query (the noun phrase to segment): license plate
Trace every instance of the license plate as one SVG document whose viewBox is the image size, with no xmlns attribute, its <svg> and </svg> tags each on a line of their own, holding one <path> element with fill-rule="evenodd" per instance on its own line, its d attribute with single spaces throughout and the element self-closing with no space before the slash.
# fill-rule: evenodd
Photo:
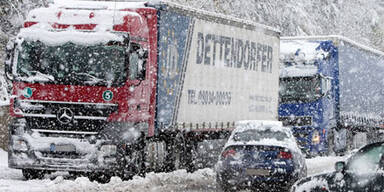
<svg viewBox="0 0 384 192">
<path fill-rule="evenodd" d="M 51 144 L 50 148 L 51 152 L 75 152 L 76 150 L 76 149 L 74 145 L 67 144 L 61 145 L 57 145 Z"/>
<path fill-rule="evenodd" d="M 268 176 L 270 174 L 269 170 L 263 169 L 246 169 L 246 170 L 247 175 L 258 176 Z"/>
</svg>

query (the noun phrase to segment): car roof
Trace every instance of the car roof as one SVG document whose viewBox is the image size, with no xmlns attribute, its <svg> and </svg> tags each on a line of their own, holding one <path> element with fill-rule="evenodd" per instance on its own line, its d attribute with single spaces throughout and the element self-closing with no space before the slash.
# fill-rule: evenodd
<svg viewBox="0 0 384 192">
<path fill-rule="evenodd" d="M 247 120 L 245 121 L 239 121 L 235 122 L 235 128 L 232 133 L 233 134 L 238 132 L 242 132 L 248 130 L 260 130 L 273 129 L 274 131 L 291 132 L 290 128 L 286 127 L 284 127 L 280 121 L 276 121 L 260 120 Z"/>
</svg>

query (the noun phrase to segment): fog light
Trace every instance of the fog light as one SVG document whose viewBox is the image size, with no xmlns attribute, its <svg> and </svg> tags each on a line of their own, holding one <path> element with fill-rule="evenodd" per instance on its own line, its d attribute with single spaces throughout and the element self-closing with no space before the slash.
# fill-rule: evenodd
<svg viewBox="0 0 384 192">
<path fill-rule="evenodd" d="M 115 155 L 116 153 L 117 148 L 116 145 L 102 145 L 100 149 L 100 151 L 103 157 L 104 156 L 108 156 Z"/>
<path fill-rule="evenodd" d="M 28 147 L 25 141 L 21 140 L 16 140 L 15 142 L 14 140 L 13 146 L 13 150 L 18 151 L 28 151 Z"/>
</svg>

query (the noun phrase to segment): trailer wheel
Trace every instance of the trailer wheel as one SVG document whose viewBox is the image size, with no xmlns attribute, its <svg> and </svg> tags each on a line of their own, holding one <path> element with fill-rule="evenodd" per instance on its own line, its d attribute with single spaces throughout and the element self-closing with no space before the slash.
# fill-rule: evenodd
<svg viewBox="0 0 384 192">
<path fill-rule="evenodd" d="M 186 144 L 185 143 L 185 139 L 182 133 L 178 133 L 171 142 L 167 142 L 167 158 L 168 158 L 166 162 L 168 164 L 166 170 L 167 171 L 172 171 L 184 168 L 185 166 L 185 157 L 184 159 L 186 149 L 185 148 Z"/>
<path fill-rule="evenodd" d="M 25 179 L 28 180 L 36 179 L 40 179 L 44 178 L 45 173 L 46 172 L 41 170 L 27 169 L 22 169 L 22 173 Z"/>
<path fill-rule="evenodd" d="M 197 156 L 197 142 L 191 141 L 189 142 L 188 142 L 186 146 L 185 161 L 186 168 L 187 172 L 193 173 L 193 172 L 197 170 L 196 162 Z"/>
<path fill-rule="evenodd" d="M 90 172 L 92 173 L 88 173 L 88 175 L 87 175 L 90 181 L 97 181 L 97 182 L 102 184 L 109 183 L 111 178 L 111 175 L 110 174 L 106 174 L 101 172 Z"/>
</svg>

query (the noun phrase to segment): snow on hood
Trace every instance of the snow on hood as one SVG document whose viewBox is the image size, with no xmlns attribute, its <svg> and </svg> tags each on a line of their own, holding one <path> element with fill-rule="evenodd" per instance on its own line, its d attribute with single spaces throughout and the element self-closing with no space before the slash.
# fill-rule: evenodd
<svg viewBox="0 0 384 192">
<path fill-rule="evenodd" d="M 224 148 L 227 148 L 228 146 L 239 145 L 258 145 L 275 146 L 287 148 L 293 151 L 300 151 L 296 143 L 296 141 L 290 129 L 290 128 L 282 126 L 282 122 L 276 121 L 251 120 L 246 120 L 248 121 L 239 121 L 235 123 L 235 127 Z M 243 132 L 249 130 L 266 130 L 268 129 L 274 132 L 284 132 L 287 136 L 288 134 L 288 138 L 284 140 L 279 140 L 272 138 L 266 138 L 258 140 L 246 141 L 248 142 L 240 141 L 235 141 L 233 137 L 234 137 L 235 134 L 239 132 Z"/>
<path fill-rule="evenodd" d="M 123 36 L 114 33 L 98 31 L 99 32 L 85 32 L 73 30 L 57 31 L 50 31 L 40 28 L 37 26 L 33 26 L 29 28 L 22 28 L 18 36 L 18 39 L 24 39 L 30 41 L 39 41 L 43 42 L 48 45 L 52 46 L 59 45 L 63 44 L 67 42 L 71 42 L 77 44 L 85 45 L 104 44 L 110 41 L 123 41 Z"/>
</svg>

